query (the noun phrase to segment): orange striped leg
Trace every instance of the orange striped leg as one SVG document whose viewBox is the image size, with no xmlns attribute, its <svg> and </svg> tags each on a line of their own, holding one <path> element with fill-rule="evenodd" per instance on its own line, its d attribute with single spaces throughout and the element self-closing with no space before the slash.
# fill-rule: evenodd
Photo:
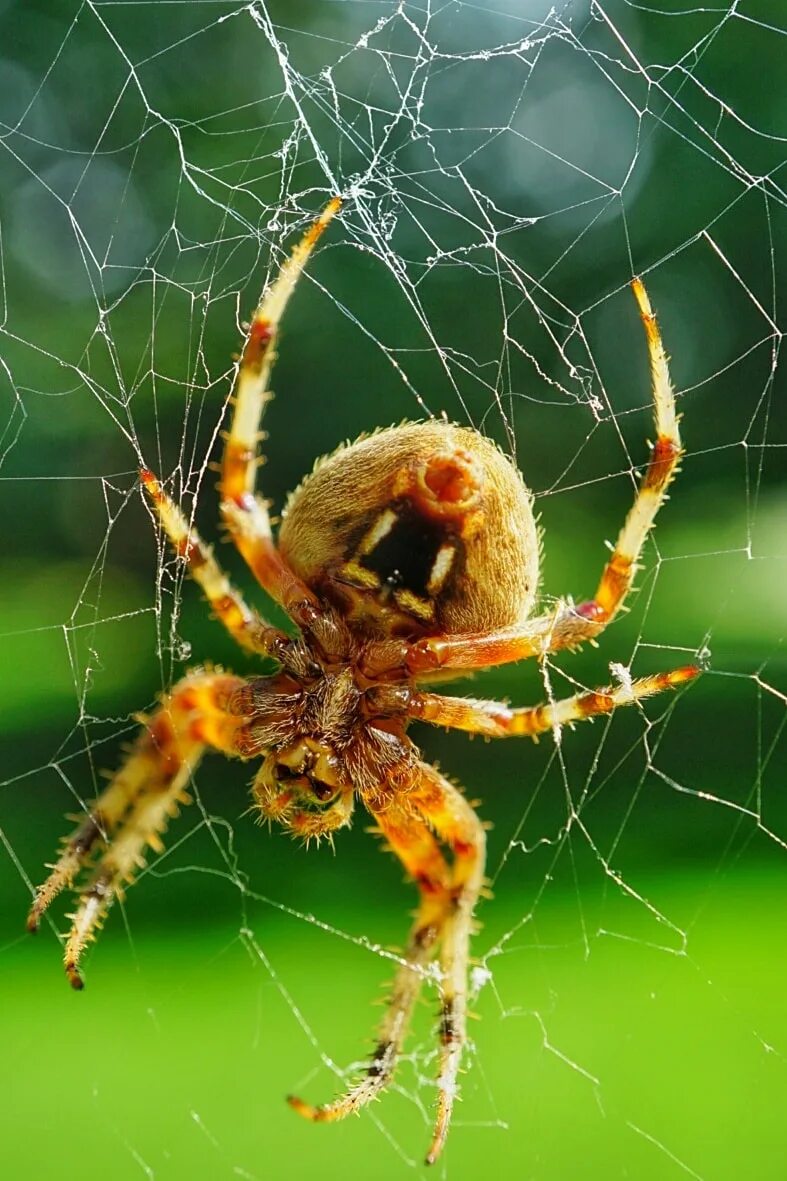
<svg viewBox="0 0 787 1181">
<path fill-rule="evenodd" d="M 437 1110 L 432 1140 L 426 1158 L 426 1164 L 435 1164 L 445 1144 L 458 1087 L 458 1075 L 466 1036 L 469 947 L 475 907 L 483 884 L 486 842 L 484 828 L 470 804 L 460 792 L 434 768 L 422 765 L 422 783 L 410 798 L 411 803 L 454 854 L 451 876 L 451 901 L 441 940 L 440 965 L 441 970 L 440 1061 Z"/>
<path fill-rule="evenodd" d="M 64 959 L 66 975 L 75 989 L 83 988 L 80 959 L 115 898 L 143 864 L 146 845 L 161 851 L 160 835 L 181 803 L 187 802 L 186 786 L 206 746 L 234 753 L 235 736 L 246 720 L 223 712 L 231 694 L 243 685 L 243 679 L 227 675 L 196 672 L 182 680 L 145 725 L 128 760 L 95 805 L 88 818 L 68 842 L 49 879 L 38 889 L 28 923 L 32 930 L 59 890 L 72 883 L 99 839 L 107 846 L 90 880 L 81 891 L 66 944 Z"/>
<path fill-rule="evenodd" d="M 314 596 L 289 568 L 280 555 L 273 540 L 267 503 L 255 492 L 261 421 L 265 406 L 271 397 L 268 385 L 276 355 L 275 351 L 279 325 L 290 297 L 318 239 L 341 205 L 340 198 L 333 198 L 311 226 L 282 267 L 276 279 L 264 294 L 254 314 L 240 359 L 234 393 L 235 408 L 224 451 L 220 488 L 222 516 L 238 549 L 262 586 L 298 621 L 298 607 L 304 603 L 316 605 Z"/>
<path fill-rule="evenodd" d="M 191 526 L 179 508 L 165 492 L 156 478 L 150 471 L 143 469 L 140 474 L 143 485 L 151 500 L 173 549 L 186 564 L 190 574 L 200 587 L 218 619 L 239 645 L 256 653 L 276 657 L 288 640 L 285 634 L 267 623 L 256 611 L 248 606 L 217 563 L 210 548 L 203 542 L 195 528 Z"/>
<path fill-rule="evenodd" d="M 617 540 L 613 553 L 604 570 L 592 603 L 585 606 L 585 612 L 590 619 L 605 625 L 615 616 L 630 589 L 642 547 L 666 495 L 666 491 L 676 472 L 683 453 L 667 359 L 654 313 L 642 281 L 637 278 L 632 284 L 647 338 L 652 382 L 656 436 L 648 466 L 643 477 L 635 500 Z"/>
<path fill-rule="evenodd" d="M 562 700 L 533 707 L 511 708 L 501 702 L 444 696 L 439 694 L 414 692 L 407 707 L 408 716 L 440 726 L 476 733 L 492 738 L 516 737 L 521 736 L 534 737 L 564 725 L 611 712 L 620 706 L 631 705 L 670 688 L 675 688 L 695 678 L 702 671 L 696 666 L 685 666 L 675 670 L 581 694 Z"/>
<path fill-rule="evenodd" d="M 412 674 L 425 676 L 439 668 L 470 669 L 503 664 L 576 646 L 599 635 L 618 613 L 632 585 L 641 551 L 683 454 L 667 359 L 654 313 L 641 279 L 634 279 L 632 286 L 646 334 L 649 353 L 656 438 L 647 468 L 642 478 L 632 507 L 621 530 L 612 554 L 602 573 L 594 598 L 584 603 L 561 602 L 555 610 L 525 622 L 522 626 L 488 634 L 426 637 L 412 645 L 405 657 L 405 663 Z"/>
<path fill-rule="evenodd" d="M 326 1122 L 337 1120 L 359 1110 L 377 1096 L 389 1082 L 393 1074 L 428 965 L 434 954 L 447 915 L 451 897 L 449 869 L 428 826 L 414 814 L 395 809 L 373 814 L 380 831 L 418 885 L 421 898 L 415 922 L 410 934 L 403 963 L 397 971 L 385 1016 L 379 1030 L 376 1046 L 363 1077 L 340 1098 L 323 1106 L 313 1106 L 294 1096 L 288 1097 L 288 1102 L 299 1114 L 313 1121 Z"/>
<path fill-rule="evenodd" d="M 96 844 L 105 842 L 123 815 L 149 779 L 154 761 L 148 750 L 138 750 L 133 754 L 92 806 L 85 818 L 73 834 L 64 839 L 61 853 L 46 880 L 37 888 L 27 921 L 27 928 L 32 934 L 37 931 L 44 914 L 61 891 L 70 887 Z"/>
</svg>

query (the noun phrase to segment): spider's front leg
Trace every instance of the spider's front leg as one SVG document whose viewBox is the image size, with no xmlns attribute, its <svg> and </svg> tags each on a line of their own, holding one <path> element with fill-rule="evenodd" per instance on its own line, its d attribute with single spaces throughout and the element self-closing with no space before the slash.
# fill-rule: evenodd
<svg viewBox="0 0 787 1181">
<path fill-rule="evenodd" d="M 294 1096 L 287 1100 L 298 1113 L 318 1123 L 337 1120 L 359 1109 L 378 1095 L 391 1078 L 428 965 L 440 947 L 440 1058 L 437 1116 L 426 1163 L 434 1164 L 443 1149 L 458 1088 L 457 1078 L 466 1037 L 468 956 L 473 912 L 482 886 L 485 856 L 485 833 L 480 821 L 465 797 L 433 768 L 420 763 L 418 783 L 407 797 L 407 809 L 390 808 L 383 812 L 373 812 L 377 825 L 420 889 L 421 901 L 402 964 L 395 978 L 387 1012 L 379 1032 L 377 1045 L 364 1076 L 341 1098 L 323 1106 L 313 1106 Z M 433 832 L 453 853 L 453 865 L 446 865 Z"/>
<path fill-rule="evenodd" d="M 343 1096 L 327 1104 L 314 1106 L 295 1096 L 288 1096 L 288 1103 L 302 1116 L 316 1122 L 331 1122 L 358 1111 L 378 1095 L 391 1079 L 428 966 L 434 955 L 445 921 L 450 894 L 450 870 L 427 824 L 414 813 L 397 808 L 391 808 L 383 812 L 373 813 L 379 830 L 417 884 L 420 892 L 420 902 L 401 965 L 395 976 L 385 1016 L 378 1032 L 375 1048 L 364 1074 Z"/>
<path fill-rule="evenodd" d="M 65 946 L 64 963 L 67 976 L 74 989 L 84 987 L 79 961 L 115 898 L 143 865 L 146 846 L 162 851 L 160 836 L 181 804 L 189 801 L 184 790 L 206 746 L 232 754 L 236 753 L 236 735 L 246 720 L 226 711 L 233 694 L 245 684 L 241 678 L 219 673 L 195 672 L 185 678 L 163 701 L 161 706 L 145 724 L 129 757 L 100 796 L 79 828 L 64 843 L 63 849 L 47 880 L 37 889 L 28 919 L 28 929 L 35 932 L 44 913 L 61 890 L 71 886 L 97 846 L 104 844 L 105 850 L 87 884 L 82 888 Z"/>
</svg>

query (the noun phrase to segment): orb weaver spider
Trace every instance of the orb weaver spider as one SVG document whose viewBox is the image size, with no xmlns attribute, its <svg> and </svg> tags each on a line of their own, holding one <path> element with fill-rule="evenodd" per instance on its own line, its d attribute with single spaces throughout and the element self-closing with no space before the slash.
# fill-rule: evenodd
<svg viewBox="0 0 787 1181">
<path fill-rule="evenodd" d="M 99 848 L 103 850 L 83 886 L 65 945 L 65 970 L 72 987 L 82 989 L 81 959 L 111 905 L 144 862 L 145 847 L 162 851 L 161 834 L 186 797 L 185 790 L 205 749 L 244 759 L 262 758 L 251 789 L 260 814 L 307 840 L 329 837 L 349 822 L 358 797 L 418 888 L 419 906 L 373 1053 L 363 1075 L 340 1098 L 317 1107 L 290 1096 L 293 1109 L 312 1121 L 335 1121 L 368 1104 L 390 1081 L 425 974 L 439 951 L 440 1053 L 435 1124 L 426 1162 L 436 1161 L 446 1141 L 466 1034 L 468 958 L 474 911 L 484 879 L 485 832 L 470 802 L 436 768 L 425 763 L 406 732 L 412 719 L 495 738 L 538 734 L 630 704 L 694 678 L 700 669 L 690 666 L 532 707 L 446 696 L 422 688 L 425 681 L 564 650 L 596 638 L 617 615 L 631 587 L 639 555 L 682 454 L 666 356 L 644 286 L 638 278 L 632 285 L 647 336 L 657 437 L 636 496 L 592 599 L 578 604 L 568 599 L 533 617 L 539 570 L 539 545 L 530 495 L 512 461 L 476 430 L 433 419 L 380 430 L 323 458 L 290 498 L 275 542 L 266 502 L 256 490 L 259 431 L 281 318 L 310 252 L 341 204 L 335 197 L 297 245 L 257 307 L 238 363 L 231 425 L 226 441 L 220 478 L 221 516 L 230 537 L 263 589 L 282 606 L 298 631 L 293 637 L 270 624 L 241 598 L 199 536 L 150 471 L 141 471 L 142 484 L 166 535 L 220 621 L 242 648 L 278 663 L 276 675 L 244 678 L 208 668 L 191 671 L 164 696 L 127 759 L 74 832 L 34 898 L 27 925 L 34 931 L 58 892 L 73 885 Z"/>
</svg>

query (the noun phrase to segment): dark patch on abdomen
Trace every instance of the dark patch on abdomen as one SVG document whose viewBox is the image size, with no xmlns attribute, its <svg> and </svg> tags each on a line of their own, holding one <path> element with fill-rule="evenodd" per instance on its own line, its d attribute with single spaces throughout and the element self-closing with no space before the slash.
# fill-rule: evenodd
<svg viewBox="0 0 787 1181">
<path fill-rule="evenodd" d="M 392 527 L 369 554 L 358 557 L 358 564 L 378 575 L 382 584 L 394 589 L 403 588 L 421 597 L 428 597 L 427 587 L 438 551 L 450 536 L 443 522 L 429 520 L 415 510 L 409 501 L 400 501 L 390 506 L 398 516 Z"/>
</svg>

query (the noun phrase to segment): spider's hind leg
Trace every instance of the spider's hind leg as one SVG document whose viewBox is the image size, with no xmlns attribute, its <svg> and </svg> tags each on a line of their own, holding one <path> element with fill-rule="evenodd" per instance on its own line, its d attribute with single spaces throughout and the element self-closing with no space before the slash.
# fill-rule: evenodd
<svg viewBox="0 0 787 1181">
<path fill-rule="evenodd" d="M 577 647 L 598 637 L 618 614 L 630 592 L 644 545 L 684 455 L 666 354 L 654 312 L 641 279 L 633 279 L 632 286 L 646 335 L 650 364 L 655 433 L 656 437 L 646 469 L 641 477 L 632 504 L 602 573 L 593 599 L 575 604 L 570 600 L 561 600 L 555 609 L 510 627 L 486 633 L 428 635 L 410 644 L 404 660 L 409 671 L 417 677 L 430 677 L 439 669 L 469 670 L 500 665 Z"/>
<path fill-rule="evenodd" d="M 65 971 L 73 988 L 83 988 L 79 964 L 83 953 L 115 898 L 143 864 L 146 845 L 161 850 L 160 835 L 180 804 L 186 801 L 185 788 L 207 744 L 232 754 L 234 734 L 244 720 L 224 712 L 230 694 L 244 683 L 239 678 L 217 673 L 195 672 L 183 680 L 145 724 L 129 758 L 94 804 L 85 820 L 67 841 L 47 880 L 38 888 L 28 918 L 28 929 L 35 932 L 45 911 L 61 890 L 72 885 L 99 843 L 107 846 L 88 884 L 81 890 L 65 948 Z"/>
<path fill-rule="evenodd" d="M 201 588 L 215 615 L 233 639 L 244 649 L 277 659 L 287 640 L 286 635 L 268 623 L 249 605 L 232 585 L 214 556 L 211 548 L 206 545 L 175 502 L 166 494 L 158 480 L 148 469 L 142 469 L 140 475 L 142 483 L 154 507 L 163 528 L 175 552 L 185 563 L 192 577 Z"/>
<path fill-rule="evenodd" d="M 316 243 L 341 206 L 341 199 L 334 197 L 308 229 L 261 298 L 252 318 L 239 362 L 234 390 L 234 411 L 227 436 L 221 470 L 220 492 L 222 518 L 233 542 L 261 585 L 288 613 L 299 626 L 309 623 L 309 608 L 317 605 L 312 593 L 294 573 L 279 552 L 273 537 L 267 502 L 257 491 L 260 427 L 265 407 L 272 396 L 268 385 L 275 360 L 279 328 L 284 311 Z"/>
</svg>

